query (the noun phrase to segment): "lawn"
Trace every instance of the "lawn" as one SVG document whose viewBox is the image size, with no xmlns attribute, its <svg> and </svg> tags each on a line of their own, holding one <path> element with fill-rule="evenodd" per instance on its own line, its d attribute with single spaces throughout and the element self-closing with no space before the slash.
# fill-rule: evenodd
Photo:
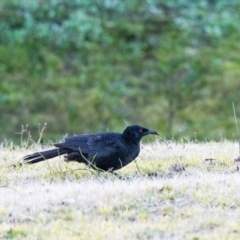
<svg viewBox="0 0 240 240">
<path fill-rule="evenodd" d="M 238 144 L 226 141 L 205 143 L 156 141 L 150 144 L 143 144 L 140 154 L 136 161 L 117 172 L 126 179 L 120 179 L 109 173 L 95 173 L 89 170 L 83 165 L 75 163 L 66 164 L 60 157 L 44 162 L 33 165 L 20 166 L 18 163 L 20 158 L 26 154 L 48 148 L 48 146 L 33 145 L 27 148 L 15 146 L 10 143 L 1 143 L 0 148 L 0 239 L 84 239 L 120 239 L 193 239 L 240 239 L 240 173 L 238 169 L 238 163 L 233 161 L 239 156 Z"/>
</svg>

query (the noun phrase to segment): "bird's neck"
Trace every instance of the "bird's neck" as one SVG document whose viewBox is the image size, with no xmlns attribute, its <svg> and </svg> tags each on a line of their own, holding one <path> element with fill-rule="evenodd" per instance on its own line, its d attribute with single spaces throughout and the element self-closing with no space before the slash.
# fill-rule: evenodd
<svg viewBox="0 0 240 240">
<path fill-rule="evenodd" d="M 135 145 L 139 146 L 140 144 L 141 139 L 138 139 L 131 134 L 126 131 L 124 131 L 122 135 L 125 140 L 128 144 Z"/>
</svg>

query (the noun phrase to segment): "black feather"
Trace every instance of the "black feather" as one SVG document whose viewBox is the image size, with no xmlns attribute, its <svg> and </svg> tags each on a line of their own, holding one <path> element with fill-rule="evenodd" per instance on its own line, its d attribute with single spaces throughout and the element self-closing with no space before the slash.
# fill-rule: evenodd
<svg viewBox="0 0 240 240">
<path fill-rule="evenodd" d="M 106 171 L 112 171 L 117 170 L 125 166 L 135 159 L 138 155 L 140 151 L 140 142 L 143 136 L 150 134 L 154 134 L 158 135 L 156 131 L 150 130 L 143 127 L 136 125 L 129 126 L 121 133 L 111 132 L 91 134 L 86 134 L 74 136 L 65 139 L 65 142 L 59 143 L 54 144 L 55 149 L 39 152 L 34 153 L 26 156 L 21 159 L 21 162 L 24 163 L 31 164 L 39 162 L 65 154 L 66 154 L 66 161 L 76 161 L 90 165 L 91 167 L 100 169 Z"/>
</svg>

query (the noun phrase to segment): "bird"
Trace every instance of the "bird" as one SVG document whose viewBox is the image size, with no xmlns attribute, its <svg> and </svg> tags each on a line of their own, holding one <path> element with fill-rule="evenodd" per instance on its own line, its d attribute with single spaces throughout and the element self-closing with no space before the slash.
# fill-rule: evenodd
<svg viewBox="0 0 240 240">
<path fill-rule="evenodd" d="M 132 125 L 126 127 L 122 133 L 114 132 L 93 133 L 77 135 L 65 138 L 64 142 L 57 143 L 53 144 L 56 148 L 40 152 L 36 152 L 25 156 L 20 160 L 20 164 L 32 164 L 47 160 L 65 154 L 65 162 L 75 161 L 86 164 L 88 166 L 93 169 L 102 171 L 113 172 L 124 167 L 135 159 L 140 154 L 140 144 L 142 137 L 150 134 L 159 135 L 158 132 L 138 125 Z"/>
</svg>

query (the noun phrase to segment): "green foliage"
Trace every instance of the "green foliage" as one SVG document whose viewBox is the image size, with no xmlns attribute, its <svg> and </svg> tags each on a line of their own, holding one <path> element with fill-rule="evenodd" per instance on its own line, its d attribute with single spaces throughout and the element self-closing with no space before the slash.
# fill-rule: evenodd
<svg viewBox="0 0 240 240">
<path fill-rule="evenodd" d="M 48 123 L 45 137 L 56 139 L 67 133 L 76 133 L 112 130 L 122 130 L 125 120 L 129 123 L 137 123 L 159 129 L 162 135 L 166 137 L 175 138 L 187 136 L 201 140 L 212 138 L 218 140 L 223 137 L 236 139 L 236 131 L 232 109 L 232 102 L 235 102 L 237 117 L 240 113 L 239 89 L 240 63 L 239 47 L 240 27 L 240 1 L 211 1 L 203 0 L 195 2 L 189 0 L 107 1 L 98 2 L 92 0 L 82 1 L 78 0 L 68 1 L 64 0 L 34 1 L 3 0 L 0 4 L 0 108 L 1 112 L 0 123 L 3 127 L 0 138 L 19 138 L 13 134 L 20 131 L 22 125 L 29 124 L 34 139 L 38 139 L 39 123 Z"/>
<path fill-rule="evenodd" d="M 3 236 L 7 239 L 15 239 L 19 237 L 26 237 L 26 233 L 24 231 L 20 230 L 11 229 L 7 231 L 5 236 Z"/>
</svg>

